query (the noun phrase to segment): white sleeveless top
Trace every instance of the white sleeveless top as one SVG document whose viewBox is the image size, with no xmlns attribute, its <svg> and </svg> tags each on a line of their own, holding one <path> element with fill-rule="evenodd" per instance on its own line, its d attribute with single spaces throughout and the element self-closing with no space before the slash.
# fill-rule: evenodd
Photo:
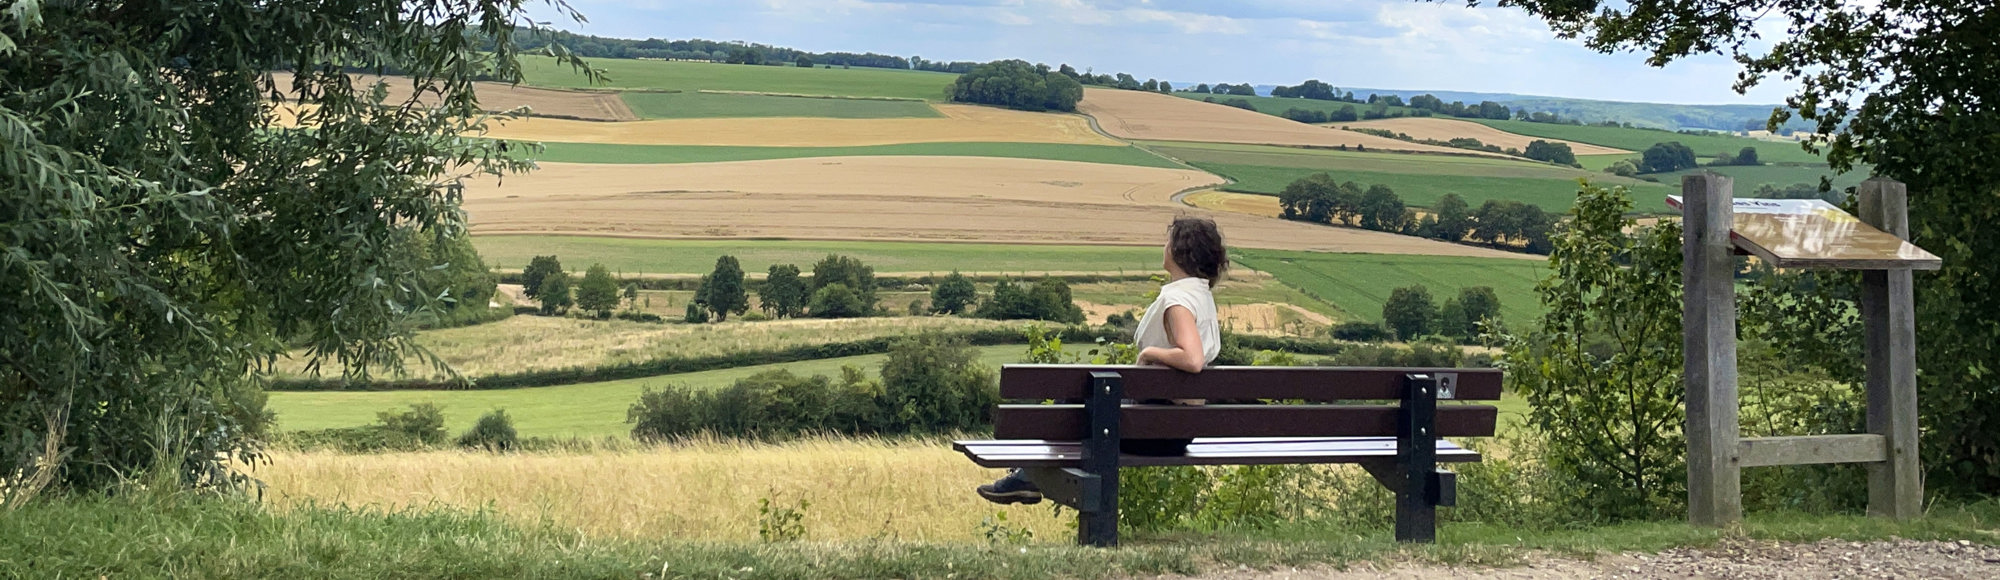
<svg viewBox="0 0 2000 580">
<path fill-rule="evenodd" d="M 1149 347 L 1175 348 L 1166 326 L 1166 311 L 1172 306 L 1181 306 L 1187 308 L 1195 319 L 1205 362 L 1213 362 L 1219 354 L 1221 345 L 1217 312 L 1212 293 L 1207 280 L 1190 277 L 1168 283 L 1161 287 L 1159 296 L 1148 308 L 1139 322 L 1134 337 L 1135 348 L 1142 350 Z"/>
</svg>

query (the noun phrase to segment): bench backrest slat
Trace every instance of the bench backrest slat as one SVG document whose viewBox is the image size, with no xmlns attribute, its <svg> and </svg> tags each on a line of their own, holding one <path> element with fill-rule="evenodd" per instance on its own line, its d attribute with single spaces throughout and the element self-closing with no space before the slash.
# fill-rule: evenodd
<svg viewBox="0 0 2000 580">
<path fill-rule="evenodd" d="M 1396 436 L 1398 407 L 1381 405 L 1125 405 L 1120 412 L 1120 436 L 1127 439 L 1217 437 L 1347 437 Z M 1072 441 L 1084 439 L 1088 428 L 1084 405 L 1000 405 L 994 417 L 996 440 L 1030 439 Z M 1489 405 L 1439 405 L 1436 418 L 1437 437 L 1478 437 L 1494 435 L 1498 409 Z"/>
<path fill-rule="evenodd" d="M 1006 399 L 1049 400 L 1078 400 L 1086 397 L 1092 371 L 1119 372 L 1127 399 L 1256 399 L 1324 401 L 1400 399 L 1409 373 L 1455 373 L 1457 380 L 1455 400 L 1499 400 L 1503 373 L 1497 369 L 1439 368 L 1430 369 L 1347 367 L 1211 367 L 1196 375 L 1162 367 L 1082 365 L 1004 365 L 1001 374 L 1001 397 Z"/>
</svg>

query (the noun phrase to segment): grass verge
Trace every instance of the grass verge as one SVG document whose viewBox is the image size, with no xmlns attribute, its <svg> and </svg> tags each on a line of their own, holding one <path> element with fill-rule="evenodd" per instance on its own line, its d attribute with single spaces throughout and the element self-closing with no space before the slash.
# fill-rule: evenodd
<svg viewBox="0 0 2000 580">
<path fill-rule="evenodd" d="M 776 147 L 604 144 L 548 142 L 538 162 L 649 164 L 720 162 L 823 157 L 884 156 L 968 156 L 1069 161 L 1177 169 L 1183 167 L 1137 147 L 1047 143 L 925 143 L 840 147 Z"/>
<path fill-rule="evenodd" d="M 1280 530 L 1257 535 L 1225 534 L 1133 539 L 1119 549 L 893 541 L 749 543 L 704 541 L 598 539 L 552 525 L 513 525 L 486 512 L 444 508 L 381 510 L 317 505 L 275 512 L 241 500 L 121 496 L 60 499 L 35 503 L 0 519 L 0 576 L 50 578 L 92 577 L 317 578 L 736 578 L 741 580 L 819 578 L 1105 578 L 1197 573 L 1229 568 L 1341 567 L 1369 560 L 1492 566 L 1520 564 L 1532 550 L 1589 556 L 1611 550 L 1655 551 L 1675 546 L 1706 546 L 1731 538 L 1782 540 L 1913 538 L 1994 543 L 1988 528 L 1997 514 L 1990 504 L 1938 510 L 1921 519 L 1903 523 L 1849 516 L 1753 515 L 1739 528 L 1716 530 L 1671 523 L 1645 523 L 1545 532 L 1446 526 L 1437 545 L 1398 546 L 1378 532 L 1356 539 L 1354 530 Z"/>
</svg>

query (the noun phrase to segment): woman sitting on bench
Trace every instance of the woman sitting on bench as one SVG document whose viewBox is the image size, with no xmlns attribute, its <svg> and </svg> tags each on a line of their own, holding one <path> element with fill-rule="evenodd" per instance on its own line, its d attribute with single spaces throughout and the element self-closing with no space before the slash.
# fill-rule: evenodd
<svg viewBox="0 0 2000 580">
<path fill-rule="evenodd" d="M 1213 220 L 1182 216 L 1169 225 L 1163 263 L 1169 279 L 1140 320 L 1134 336 L 1138 364 L 1165 366 L 1196 374 L 1219 355 L 1221 345 L 1216 308 L 1211 290 L 1224 276 L 1230 263 L 1221 233 Z M 1041 502 L 1041 492 L 1017 469 L 995 482 L 977 487 L 980 497 L 998 504 Z M 1186 452 L 1189 439 L 1122 439 L 1121 452 L 1138 455 L 1180 455 Z M 1203 404 L 1201 400 L 1177 400 L 1173 401 L 1141 401 L 1145 403 Z"/>
</svg>

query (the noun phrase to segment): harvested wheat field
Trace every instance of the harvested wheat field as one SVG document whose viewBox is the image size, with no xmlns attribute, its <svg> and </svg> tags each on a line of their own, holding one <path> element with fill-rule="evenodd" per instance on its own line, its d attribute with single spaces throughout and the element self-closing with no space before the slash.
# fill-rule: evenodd
<svg viewBox="0 0 2000 580">
<path fill-rule="evenodd" d="M 531 141 L 613 144 L 737 146 L 824 147 L 950 142 L 1025 142 L 1121 146 L 1125 144 L 1091 130 L 1087 120 L 1077 115 L 1027 112 L 980 106 L 935 104 L 943 118 L 895 118 L 861 119 L 785 117 L 664 119 L 607 123 L 541 118 L 518 119 L 494 124 L 487 137 Z"/>
<path fill-rule="evenodd" d="M 1172 202 L 1175 193 L 1220 183 L 1217 177 L 1199 171 L 1027 159 L 910 156 L 818 158 L 672 165 L 546 164 L 531 174 L 468 183 L 464 205 L 476 234 L 573 234 L 673 238 L 784 238 L 791 239 L 1149 245 L 1161 242 L 1165 225 L 1177 214 L 1194 213 L 1216 218 L 1236 246 L 1315 251 L 1503 257 L 1518 255 L 1365 230 L 1334 228 L 1195 209 Z"/>
<path fill-rule="evenodd" d="M 1558 139 L 1543 139 L 1504 131 L 1482 124 L 1457 119 L 1407 117 L 1354 122 L 1335 123 L 1330 126 L 1365 128 L 1386 130 L 1406 134 L 1415 139 L 1447 140 L 1464 137 L 1474 138 L 1485 144 L 1525 150 L 1531 141 L 1540 140 L 1568 144 L 1575 155 L 1617 155 L 1634 153 L 1626 150 Z"/>
<path fill-rule="evenodd" d="M 1282 207 L 1277 196 L 1254 194 L 1248 194 L 1218 191 L 1204 191 L 1186 196 L 1184 200 L 1188 205 L 1209 210 L 1232 212 L 1264 217 L 1279 217 L 1282 213 Z"/>
<path fill-rule="evenodd" d="M 1069 543 L 1074 533 L 1045 506 L 1003 508 L 984 502 L 972 490 L 1002 473 L 976 466 L 940 441 L 891 441 L 836 438 L 771 445 L 709 442 L 650 449 L 566 454 L 502 454 L 450 451 L 356 455 L 321 452 L 285 452 L 251 472 L 268 486 L 267 499 L 279 510 L 310 503 L 388 508 L 448 506 L 472 510 L 490 509 L 502 517 L 531 525 L 548 524 L 598 537 L 726 541 L 758 541 L 760 499 L 770 499 L 773 508 L 797 509 L 808 541 L 857 541 L 871 539 L 929 542 L 984 542 L 981 521 L 1005 510 L 1009 528 L 1031 530 L 1036 542 Z"/>
<path fill-rule="evenodd" d="M 489 111 L 501 112 L 527 106 L 533 115 L 597 121 L 635 121 L 639 118 L 616 93 L 537 88 L 493 82 L 476 82 L 474 86 L 482 108 Z M 356 87 L 365 87 L 379 81 L 385 81 L 389 103 L 401 103 L 413 98 L 413 88 L 408 78 L 368 75 L 351 75 Z M 289 92 L 293 80 L 290 72 L 273 72 L 272 76 L 279 90 Z"/>
<path fill-rule="evenodd" d="M 1323 147 L 1347 146 L 1378 150 L 1466 154 L 1467 150 L 1427 145 L 1307 124 L 1243 109 L 1148 92 L 1110 89 L 1085 89 L 1085 96 L 1078 106 L 1078 111 L 1093 117 L 1104 131 L 1119 138 L 1132 139 Z"/>
</svg>

